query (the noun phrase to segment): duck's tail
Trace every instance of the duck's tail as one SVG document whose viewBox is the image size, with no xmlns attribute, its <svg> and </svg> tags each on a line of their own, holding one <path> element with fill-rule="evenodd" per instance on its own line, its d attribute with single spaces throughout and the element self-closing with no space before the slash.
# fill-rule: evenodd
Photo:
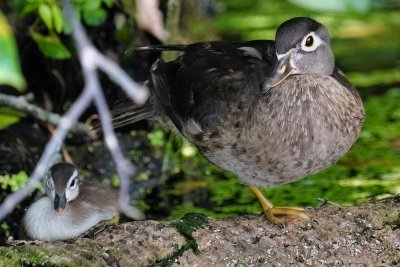
<svg viewBox="0 0 400 267">
<path fill-rule="evenodd" d="M 145 46 L 134 48 L 134 51 L 139 52 L 147 52 L 166 51 L 186 51 L 186 50 L 188 46 L 186 45 L 175 44 L 171 45 L 155 45 Z"/>
</svg>

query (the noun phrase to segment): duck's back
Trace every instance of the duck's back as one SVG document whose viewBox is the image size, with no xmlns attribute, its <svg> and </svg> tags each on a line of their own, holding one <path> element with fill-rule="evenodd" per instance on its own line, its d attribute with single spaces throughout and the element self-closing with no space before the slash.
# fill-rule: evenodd
<svg viewBox="0 0 400 267">
<path fill-rule="evenodd" d="M 219 41 L 207 43 L 198 43 L 187 46 L 183 55 L 171 62 L 159 64 L 152 72 L 151 87 L 157 99 L 156 105 L 162 106 L 166 114 L 166 120 L 171 119 L 176 128 L 196 144 L 196 138 L 192 138 L 198 134 L 209 134 L 218 132 L 221 122 L 231 118 L 233 112 L 245 112 L 243 109 L 244 103 L 249 103 L 262 96 L 261 89 L 265 76 L 270 72 L 275 59 L 274 42 L 263 40 L 244 43 L 231 43 Z"/>
</svg>

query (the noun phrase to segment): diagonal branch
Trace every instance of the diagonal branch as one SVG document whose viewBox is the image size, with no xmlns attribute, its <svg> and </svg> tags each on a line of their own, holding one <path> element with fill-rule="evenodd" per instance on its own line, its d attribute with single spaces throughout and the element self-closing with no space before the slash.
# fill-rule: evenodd
<svg viewBox="0 0 400 267">
<path fill-rule="evenodd" d="M 21 111 L 43 122 L 49 122 L 54 125 L 57 125 L 60 121 L 62 117 L 58 114 L 47 111 L 39 107 L 28 102 L 24 96 L 20 96 L 18 97 L 0 93 L 0 106 L 6 106 L 16 110 Z M 82 123 L 78 123 L 69 130 L 76 132 L 83 133 L 93 138 L 93 133 L 89 127 Z"/>
<path fill-rule="evenodd" d="M 120 208 L 127 215 L 135 219 L 143 219 L 142 213 L 129 205 L 129 190 L 130 178 L 135 172 L 135 168 L 124 157 L 121 150 L 113 129 L 111 121 L 111 115 L 106 103 L 99 81 L 95 67 L 102 67 L 105 73 L 112 77 L 133 100 L 140 103 L 144 103 L 147 99 L 147 90 L 133 82 L 126 73 L 123 73 L 119 67 L 107 58 L 102 56 L 90 42 L 82 26 L 75 17 L 69 1 L 64 1 L 64 7 L 65 13 L 71 24 L 73 29 L 73 35 L 76 45 L 78 53 L 82 66 L 83 75 L 86 85 L 91 87 L 95 103 L 98 110 L 104 134 L 105 142 L 111 153 L 117 169 L 117 172 L 120 178 Z"/>
<path fill-rule="evenodd" d="M 9 195 L 0 206 L 0 220 L 9 214 L 14 208 L 19 203 L 32 191 L 33 187 L 43 176 L 47 169 L 47 165 L 52 157 L 60 147 L 68 132 L 76 123 L 78 119 L 93 100 L 98 110 L 100 116 L 106 144 L 110 151 L 115 162 L 118 174 L 120 178 L 120 205 L 123 212 L 135 219 L 143 219 L 142 213 L 129 205 L 129 186 L 130 182 L 129 178 L 135 173 L 135 168 L 123 156 L 111 124 L 111 115 L 106 103 L 104 95 L 100 85 L 96 69 L 99 68 L 103 71 L 115 82 L 121 86 L 125 93 L 138 103 L 144 103 L 147 99 L 148 93 L 147 89 L 137 84 L 122 70 L 113 62 L 101 54 L 90 42 L 82 26 L 75 16 L 69 0 L 64 0 L 63 5 L 66 16 L 70 22 L 73 30 L 73 35 L 81 64 L 84 78 L 85 86 L 80 96 L 73 104 L 67 113 L 62 117 L 54 134 L 46 146 L 44 151 L 29 180 L 25 187 Z"/>
</svg>

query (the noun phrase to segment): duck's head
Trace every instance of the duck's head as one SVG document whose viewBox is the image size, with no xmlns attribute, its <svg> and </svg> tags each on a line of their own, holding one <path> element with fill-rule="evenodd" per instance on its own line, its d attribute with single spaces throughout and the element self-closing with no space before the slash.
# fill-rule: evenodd
<svg viewBox="0 0 400 267">
<path fill-rule="evenodd" d="M 295 74 L 309 74 L 332 75 L 335 65 L 333 53 L 331 49 L 329 35 L 327 29 L 320 23 L 312 19 L 304 17 L 299 17 L 288 20 L 279 26 L 276 33 L 275 43 L 277 60 L 271 73 L 263 85 L 263 91 L 267 91 L 281 83 L 289 76 Z"/>
<path fill-rule="evenodd" d="M 54 208 L 58 214 L 65 209 L 67 202 L 74 200 L 79 194 L 79 187 L 80 183 L 78 179 L 78 174 L 77 170 L 73 165 L 66 163 L 60 163 L 53 165 L 50 169 L 50 175 L 46 182 L 46 192 L 49 197 L 54 200 Z"/>
</svg>

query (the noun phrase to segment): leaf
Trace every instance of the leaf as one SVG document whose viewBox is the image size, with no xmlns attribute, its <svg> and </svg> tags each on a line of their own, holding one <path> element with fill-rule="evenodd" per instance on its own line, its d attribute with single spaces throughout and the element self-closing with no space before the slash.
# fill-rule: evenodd
<svg viewBox="0 0 400 267">
<path fill-rule="evenodd" d="M 6 84 L 14 87 L 22 91 L 22 89 L 27 85 L 22 74 L 21 71 L 15 40 L 10 27 L 5 17 L 0 10 L 0 84 Z"/>
<path fill-rule="evenodd" d="M 67 59 L 71 57 L 71 54 L 68 49 L 64 46 L 56 35 L 54 35 L 44 36 L 36 32 L 32 32 L 31 34 L 33 39 L 36 43 L 37 44 L 40 51 L 45 55 L 52 58 L 57 59 Z"/>
<path fill-rule="evenodd" d="M 63 30 L 64 24 L 63 15 L 59 7 L 58 6 L 53 4 L 51 7 L 51 10 L 53 19 L 54 27 L 57 33 L 61 33 Z"/>
<path fill-rule="evenodd" d="M 156 148 L 160 148 L 164 147 L 165 143 L 165 135 L 163 130 L 159 129 L 157 129 L 147 134 L 147 137 L 151 144 L 153 146 Z"/>
<path fill-rule="evenodd" d="M 0 185 L 3 190 L 5 190 L 8 188 L 10 188 L 12 192 L 14 192 L 21 188 L 26 184 L 28 180 L 28 176 L 27 175 L 24 171 L 20 171 L 20 172 L 16 174 L 0 176 Z"/>
<path fill-rule="evenodd" d="M 104 0 L 102 1 L 109 9 L 112 5 L 112 0 Z"/>
<path fill-rule="evenodd" d="M 99 0 L 83 0 L 81 4 L 83 10 L 96 10 L 100 9 L 101 3 L 103 1 Z"/>
<path fill-rule="evenodd" d="M 49 30 L 52 30 L 53 28 L 53 22 L 51 9 L 49 5 L 45 4 L 41 4 L 38 9 L 38 13 L 40 17 L 43 21 Z"/>
<path fill-rule="evenodd" d="M 84 9 L 83 12 L 83 19 L 87 25 L 88 24 L 90 26 L 97 26 L 106 20 L 107 14 L 104 9 Z"/>
<path fill-rule="evenodd" d="M 8 126 L 17 122 L 21 119 L 20 118 L 24 117 L 26 115 L 22 112 L 19 112 L 9 108 L 5 107 L 0 107 L 0 129 L 2 129 L 8 127 Z"/>
<path fill-rule="evenodd" d="M 120 183 L 119 177 L 117 175 L 113 175 L 111 179 L 111 183 L 112 187 L 117 188 L 119 187 Z"/>
<path fill-rule="evenodd" d="M 34 12 L 36 12 L 39 6 L 41 5 L 42 1 L 43 0 L 10 0 L 9 3 L 10 7 L 14 10 L 25 15 Z"/>
</svg>

